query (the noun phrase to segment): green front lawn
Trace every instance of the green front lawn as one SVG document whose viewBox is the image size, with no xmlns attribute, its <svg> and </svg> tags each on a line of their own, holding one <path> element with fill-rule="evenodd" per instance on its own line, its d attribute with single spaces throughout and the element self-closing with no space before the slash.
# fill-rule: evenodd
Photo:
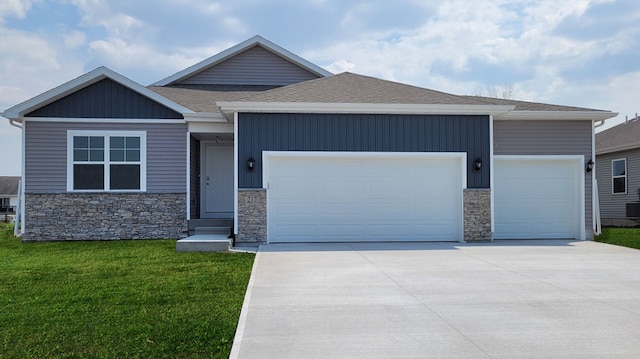
<svg viewBox="0 0 640 359">
<path fill-rule="evenodd" d="M 595 241 L 611 244 L 623 246 L 638 249 L 640 249 L 640 228 L 603 228 L 602 233 L 600 236 L 595 237 Z"/>
<path fill-rule="evenodd" d="M 228 358 L 253 261 L 255 255 L 235 253 L 176 253 L 174 240 L 87 242 L 66 242 L 21 244 L 4 225 L 0 229 L 0 358 L 52 357 L 73 358 L 87 357 L 94 358 Z"/>
</svg>

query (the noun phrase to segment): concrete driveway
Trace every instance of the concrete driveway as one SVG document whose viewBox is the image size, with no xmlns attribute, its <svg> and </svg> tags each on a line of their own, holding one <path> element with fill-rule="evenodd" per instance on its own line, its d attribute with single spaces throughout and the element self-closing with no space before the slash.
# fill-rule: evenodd
<svg viewBox="0 0 640 359">
<path fill-rule="evenodd" d="M 425 243 L 267 245 L 259 248 L 230 358 L 515 358 L 519 357 L 556 358 L 640 358 L 640 251 L 587 241 L 547 241 L 498 241 L 483 244 Z"/>
</svg>

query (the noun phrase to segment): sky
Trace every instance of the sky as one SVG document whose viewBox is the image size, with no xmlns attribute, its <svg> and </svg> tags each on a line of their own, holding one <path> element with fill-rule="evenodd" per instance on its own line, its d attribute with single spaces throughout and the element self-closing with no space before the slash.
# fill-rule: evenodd
<svg viewBox="0 0 640 359">
<path fill-rule="evenodd" d="M 334 73 L 348 71 L 461 95 L 487 95 L 493 90 L 511 89 L 513 99 L 609 110 L 620 113 L 617 118 L 607 121 L 603 129 L 632 118 L 640 111 L 640 1 L 636 0 L 343 0 L 52 0 L 0 0 L 0 112 L 100 66 L 105 66 L 145 86 L 155 82 L 255 35 L 259 35 Z M 0 175 L 20 175 L 21 132 L 0 117 Z"/>
</svg>

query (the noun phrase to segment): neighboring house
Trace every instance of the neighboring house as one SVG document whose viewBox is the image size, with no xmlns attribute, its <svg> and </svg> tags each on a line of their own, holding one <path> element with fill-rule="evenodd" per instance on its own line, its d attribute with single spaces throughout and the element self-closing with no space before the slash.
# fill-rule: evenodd
<svg viewBox="0 0 640 359">
<path fill-rule="evenodd" d="M 4 214 L 9 213 L 14 214 L 16 210 L 18 203 L 18 195 L 19 189 L 20 177 L 16 176 L 0 176 L 0 213 Z"/>
<path fill-rule="evenodd" d="M 593 124 L 617 115 L 609 111 L 455 95 L 351 73 L 333 74 L 260 37 L 257 36 L 145 88 L 104 66 L 5 111 L 3 115 L 24 128 L 25 225 L 24 240 L 154 238 L 177 238 L 203 219 L 228 220 L 238 242 L 408 241 L 454 241 L 514 238 L 564 238 L 589 239 L 593 237 L 592 174 L 585 171 L 585 164 L 594 157 Z"/>
<path fill-rule="evenodd" d="M 599 189 L 600 211 L 603 226 L 636 226 L 640 223 L 633 219 L 640 219 L 640 118 L 637 117 L 595 134 L 596 148 L 596 162 L 595 171 Z"/>
</svg>

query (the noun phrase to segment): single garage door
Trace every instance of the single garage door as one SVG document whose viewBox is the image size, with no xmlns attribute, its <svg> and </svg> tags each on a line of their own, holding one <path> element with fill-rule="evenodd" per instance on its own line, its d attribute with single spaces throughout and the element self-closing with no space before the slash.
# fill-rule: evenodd
<svg viewBox="0 0 640 359">
<path fill-rule="evenodd" d="M 267 230 L 268 242 L 346 242 L 369 241 L 459 241 L 462 236 L 462 154 L 451 154 L 444 156 L 421 154 L 408 154 L 304 152 L 295 153 L 267 152 L 265 157 L 267 192 Z"/>
<path fill-rule="evenodd" d="M 498 239 L 581 238 L 582 196 L 583 190 L 579 159 L 559 159 L 539 157 L 533 158 L 520 157 L 514 158 L 496 156 L 494 160 L 494 207 L 495 219 L 494 238 Z"/>
</svg>

